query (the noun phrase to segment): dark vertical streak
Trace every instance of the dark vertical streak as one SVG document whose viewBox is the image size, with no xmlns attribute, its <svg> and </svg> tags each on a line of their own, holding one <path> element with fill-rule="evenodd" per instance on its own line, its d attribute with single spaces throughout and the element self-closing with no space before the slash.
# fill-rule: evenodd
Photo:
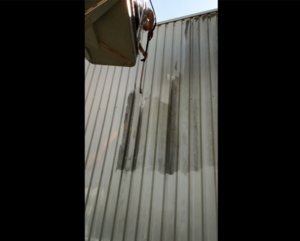
<svg viewBox="0 0 300 241">
<path fill-rule="evenodd" d="M 133 117 L 132 116 L 133 109 L 135 96 L 134 91 L 130 93 L 127 100 L 127 104 L 124 121 L 123 130 L 122 142 L 119 148 L 119 152 L 117 164 L 117 168 L 115 169 L 123 170 L 125 166 L 126 162 L 125 158 L 128 151 L 128 146 L 131 129 L 132 121 Z"/>
<path fill-rule="evenodd" d="M 134 153 L 133 157 L 134 157 L 132 166 L 132 170 L 133 172 L 136 168 L 138 152 L 139 148 L 140 140 L 141 127 L 142 121 L 142 109 L 140 108 L 138 123 L 136 139 L 134 151 Z"/>
</svg>

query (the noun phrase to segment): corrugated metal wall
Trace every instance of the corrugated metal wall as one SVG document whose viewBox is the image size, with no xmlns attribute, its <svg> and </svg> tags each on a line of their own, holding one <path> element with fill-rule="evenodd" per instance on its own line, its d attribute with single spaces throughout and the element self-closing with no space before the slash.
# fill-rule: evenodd
<svg viewBox="0 0 300 241">
<path fill-rule="evenodd" d="M 149 46 L 149 55 L 145 65 L 143 83 L 143 95 L 139 94 L 139 85 L 142 67 L 142 62 L 138 59 L 136 67 L 95 66 L 85 61 L 85 193 L 85 240 L 122 240 L 131 241 L 152 240 L 217 241 L 217 192 L 218 148 L 217 141 L 218 131 L 217 127 L 218 69 L 218 19 L 217 12 L 214 12 L 158 25 Z M 141 39 L 144 46 L 146 42 L 146 33 Z"/>
</svg>

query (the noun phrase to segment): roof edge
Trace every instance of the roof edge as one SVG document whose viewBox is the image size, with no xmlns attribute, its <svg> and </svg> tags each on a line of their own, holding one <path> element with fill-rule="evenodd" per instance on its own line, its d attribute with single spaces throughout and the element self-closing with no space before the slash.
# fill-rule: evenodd
<svg viewBox="0 0 300 241">
<path fill-rule="evenodd" d="M 193 17 L 205 14 L 214 12 L 218 11 L 218 8 L 214 8 L 216 9 L 213 9 L 201 12 L 196 13 L 189 15 L 184 16 L 172 19 L 163 21 L 157 23 L 157 25 L 166 24 L 164 23 L 174 22 L 179 20 L 183 20 L 184 19 Z"/>
</svg>

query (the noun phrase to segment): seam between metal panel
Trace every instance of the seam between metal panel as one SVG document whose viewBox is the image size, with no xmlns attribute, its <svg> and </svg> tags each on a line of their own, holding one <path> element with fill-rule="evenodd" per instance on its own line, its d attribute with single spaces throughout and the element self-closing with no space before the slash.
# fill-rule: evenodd
<svg viewBox="0 0 300 241">
<path fill-rule="evenodd" d="M 118 206 L 119 197 L 120 193 L 120 189 L 122 180 L 122 176 L 123 172 L 121 169 L 120 180 L 119 178 L 118 192 L 116 200 L 116 206 L 114 215 L 113 224 L 111 232 L 112 232 L 111 235 L 111 240 L 113 240 L 114 236 L 115 222 L 118 210 L 117 206 Z"/>
<path fill-rule="evenodd" d="M 131 192 L 132 182 L 133 174 L 131 171 L 130 176 L 129 188 L 128 193 L 127 204 L 125 216 L 125 221 L 127 220 L 128 216 L 129 203 L 130 203 Z M 125 222 L 124 227 L 123 236 L 122 240 L 124 241 L 125 237 L 126 230 L 127 224 L 126 226 L 127 222 Z M 134 155 L 133 153 L 133 159 L 134 161 Z M 137 138 L 135 141 L 137 142 Z M 133 160 L 133 162 L 132 164 L 132 166 L 134 162 Z"/>
<path fill-rule="evenodd" d="M 86 202 L 86 206 L 88 202 L 89 194 L 90 190 L 93 177 L 95 168 L 97 162 L 98 154 L 99 149 L 102 137 L 103 128 L 104 126 L 106 117 L 107 109 L 109 101 L 108 100 L 106 107 L 104 116 L 102 126 L 101 128 L 101 132 L 99 136 L 100 136 L 98 143 L 96 152 L 95 159 L 93 166 L 93 168 L 90 181 L 87 197 Z M 111 90 L 112 88 L 113 82 L 112 80 L 110 87 L 110 89 L 108 99 L 109 100 Z M 114 66 L 114 70 L 113 74 L 112 79 L 114 79 L 115 71 L 116 68 Z"/>
<path fill-rule="evenodd" d="M 191 161 L 197 161 L 193 158 L 195 158 L 195 152 L 193 152 L 193 156 L 191 158 L 191 150 L 194 149 L 195 145 L 191 146 L 191 138 L 193 138 L 191 134 L 192 130 L 192 124 L 198 123 L 196 119 L 193 114 L 193 120 L 194 122 L 192 123 L 191 113 L 191 109 L 193 106 L 192 100 L 195 98 L 194 93 L 194 89 L 196 85 L 195 81 L 193 79 L 194 74 L 193 72 L 195 68 L 194 67 L 193 63 L 194 59 L 194 55 L 193 51 L 196 44 L 194 30 L 195 22 L 195 18 L 190 18 L 189 21 L 190 21 L 189 28 L 189 52 L 188 50 L 189 56 L 189 78 L 188 76 L 189 82 L 189 99 L 188 97 L 189 105 L 188 110 L 189 112 L 188 117 L 189 115 L 188 128 L 188 161 L 188 196 L 188 229 L 187 227 L 188 233 L 188 240 L 191 240 L 192 232 L 193 227 L 190 225 L 192 216 L 191 213 L 191 205 L 192 207 L 191 199 L 192 201 L 191 194 Z"/>
<path fill-rule="evenodd" d="M 135 101 L 136 101 L 135 91 L 134 90 L 133 100 L 132 100 L 130 113 L 129 120 L 130 126 L 129 124 L 128 132 L 129 134 L 129 130 L 132 124 L 132 113 Z M 122 167 L 118 188 L 118 193 L 117 198 L 116 205 L 117 207 L 119 200 L 120 189 L 122 185 L 123 171 L 124 162 L 123 160 Z M 113 241 L 114 235 L 115 222 L 117 214 L 117 213 L 119 209 L 116 207 L 116 211 L 114 216 L 112 232 L 111 236 Z M 125 150 L 124 158 L 126 157 L 126 153 L 128 153 L 128 150 L 126 147 L 127 150 Z M 129 137 L 127 133 L 127 138 L 126 142 L 125 147 L 127 146 L 127 142 Z M 138 70 L 137 68 L 136 75 L 137 77 L 137 72 Z M 135 87 L 135 84 L 134 85 Z M 123 107 L 124 109 L 124 106 Z"/>
<path fill-rule="evenodd" d="M 149 127 L 149 121 L 150 117 L 149 117 L 151 109 L 152 103 L 151 99 L 152 99 L 153 82 L 153 78 L 155 66 L 155 60 L 157 48 L 158 35 L 158 31 L 157 29 L 157 34 L 155 48 L 153 60 L 154 64 L 153 65 L 151 84 L 151 88 L 149 100 L 149 106 L 147 122 L 146 130 L 145 145 L 144 155 L 143 160 L 144 158 L 143 165 L 142 175 L 141 186 L 141 190 L 143 186 L 144 176 L 145 160 L 145 156 L 147 148 L 148 137 Z M 137 220 L 139 220 L 140 209 L 140 205 L 141 201 L 142 192 L 140 192 L 140 199 L 139 203 L 138 216 Z M 138 221 L 135 235 L 135 241 L 136 241 L 137 237 L 137 233 L 139 225 L 139 223 Z M 149 236 L 147 233 L 147 238 L 148 240 Z M 145 84 L 145 81 L 144 82 Z"/>
<path fill-rule="evenodd" d="M 178 157 L 179 133 L 179 109 L 180 97 L 179 90 L 177 94 L 178 95 L 176 104 L 178 105 L 173 109 L 177 108 L 177 127 L 175 128 L 178 128 L 176 132 L 177 136 L 176 137 L 177 142 L 176 143 L 177 147 L 176 145 L 176 169 L 174 170 L 177 170 L 174 174 L 175 174 L 175 193 L 174 195 L 175 199 L 174 210 L 175 208 L 174 219 L 174 227 L 173 236 L 175 241 L 176 239 L 176 232 L 177 212 L 177 194 L 178 178 L 178 169 L 179 171 L 178 162 Z M 178 64 L 178 68 L 180 71 L 181 65 L 181 60 L 180 62 L 181 54 L 181 40 L 182 36 L 181 35 L 179 45 L 180 47 L 178 60 L 176 60 Z M 176 23 L 174 23 L 173 33 L 172 40 L 173 41 L 172 52 L 173 54 L 174 48 L 174 43 L 175 27 Z M 180 73 L 178 76 L 178 89 L 180 88 L 180 80 L 181 82 Z M 181 27 L 181 22 L 180 20 L 179 26 Z M 175 75 L 177 70 L 176 70 L 174 75 Z M 171 67 L 172 67 L 173 70 L 173 64 Z"/>
<path fill-rule="evenodd" d="M 94 227 L 94 219 L 98 204 L 98 199 L 101 186 L 102 178 L 105 165 L 106 161 L 107 149 L 108 151 L 109 146 L 107 146 L 105 152 L 103 159 L 103 161 L 102 168 L 99 180 L 99 182 L 96 199 L 95 203 L 93 216 L 92 219 L 91 228 L 90 230 L 89 241 Z M 117 94 L 115 98 L 114 107 L 116 104 L 117 98 L 119 91 L 120 84 L 120 80 L 122 75 L 123 70 L 123 66 L 121 69 L 121 70 L 117 92 Z M 110 127 L 108 138 L 108 140 L 110 140 L 112 125 L 113 125 L 113 121 L 112 121 Z M 116 110 L 114 109 L 113 113 L 112 120 L 114 119 L 114 117 Z"/>
<path fill-rule="evenodd" d="M 116 155 L 118 147 L 118 142 L 117 142 L 114 153 L 113 160 L 113 166 L 111 170 L 110 178 L 109 183 L 107 197 L 106 199 L 104 211 L 102 225 L 101 224 L 100 235 L 99 240 L 101 240 L 102 236 L 103 226 L 105 222 L 106 212 L 108 200 L 110 192 L 110 187 L 113 174 L 113 172 L 115 164 Z M 119 125 L 119 130 L 121 129 L 122 118 L 123 116 L 125 104 L 126 96 L 128 85 L 128 80 L 130 75 L 130 71 L 128 71 L 128 74 L 126 84 L 126 91 L 124 95 L 123 104 L 122 112 Z M 119 132 L 118 130 L 117 140 L 119 140 L 119 138 L 120 130 Z"/>
<path fill-rule="evenodd" d="M 201 176 L 201 191 L 200 189 L 201 195 L 201 208 L 202 218 L 201 222 L 202 228 L 202 240 L 204 241 L 204 199 L 203 195 L 204 195 L 203 189 L 204 185 L 203 180 L 203 149 L 202 147 L 203 143 L 203 139 L 202 120 L 202 105 L 201 107 L 202 101 L 202 97 L 201 88 L 202 90 L 201 81 L 202 80 L 201 75 L 202 74 L 201 67 L 202 63 L 201 58 L 201 33 L 201 22 L 203 17 L 200 17 L 199 20 L 199 74 L 199 82 L 200 80 L 199 87 L 199 92 L 200 96 L 199 100 L 200 112 L 199 110 L 200 118 L 200 129 L 201 137 L 200 135 L 201 143 L 200 147 L 201 167 L 202 167 L 199 173 Z"/>
<path fill-rule="evenodd" d="M 180 79 L 178 85 L 178 90 L 179 88 L 178 95 L 178 139 L 177 158 L 177 167 L 179 171 L 179 146 L 180 138 L 179 140 L 180 132 L 180 112 L 181 106 L 180 108 L 181 90 L 181 83 L 182 79 L 181 77 L 182 75 L 180 73 L 179 77 Z M 179 73 L 183 71 L 181 71 L 182 65 L 182 37 L 183 39 L 182 28 L 183 22 L 181 19 L 180 24 L 180 55 L 178 59 L 179 65 L 178 67 L 180 71 Z M 177 224 L 177 204 L 178 198 L 178 181 L 179 175 L 177 170 L 176 177 L 176 220 L 174 234 L 175 232 L 175 241 L 177 240 L 176 230 Z"/>
<path fill-rule="evenodd" d="M 133 175 L 131 171 L 130 175 L 129 188 L 128 195 L 127 200 L 128 198 L 127 202 L 125 215 L 125 219 L 124 219 L 125 221 L 123 233 L 122 237 L 122 241 L 124 241 L 125 237 L 126 230 L 127 224 L 126 226 L 127 222 L 126 222 L 128 215 L 128 211 L 130 200 L 131 194 L 130 196 L 131 192 L 132 178 Z"/>
<path fill-rule="evenodd" d="M 97 122 L 99 114 L 99 112 L 103 96 L 104 86 L 105 88 L 105 82 L 102 89 L 100 101 L 98 106 L 97 111 L 96 117 L 93 129 L 90 143 L 86 159 L 85 164 L 85 168 L 86 168 L 88 160 L 90 150 L 92 143 L 92 142 L 94 135 L 95 129 Z M 109 69 L 107 68 L 106 74 L 105 76 L 105 80 L 106 80 Z"/>
<path fill-rule="evenodd" d="M 178 122 L 177 129 L 178 127 L 177 134 L 178 141 L 177 146 L 178 144 L 177 151 L 177 167 L 176 178 L 175 197 L 175 213 L 174 232 L 174 240 L 176 241 L 177 239 L 176 231 L 177 223 L 177 209 L 178 191 L 178 179 L 179 161 L 179 144 L 180 126 L 180 107 L 181 89 L 181 75 L 179 74 L 178 93 L 178 111 L 177 120 Z M 182 46 L 182 20 L 181 20 L 179 25 L 180 27 L 180 40 L 179 44 L 180 48 L 178 60 L 179 64 L 178 69 L 180 70 L 179 73 L 181 72 L 181 66 Z"/>
<path fill-rule="evenodd" d="M 208 54 L 209 62 L 209 77 L 210 81 L 211 95 L 211 110 L 212 128 L 212 141 L 213 151 L 212 149 L 213 155 L 213 160 L 214 166 L 213 171 L 214 169 L 215 190 L 215 194 L 217 198 L 216 179 L 216 173 L 215 156 L 214 133 L 214 123 L 213 106 L 213 92 L 212 87 L 211 70 L 211 55 L 210 42 L 210 38 L 209 29 L 210 31 L 209 25 L 209 21 L 211 21 L 212 20 L 208 18 L 207 21 L 207 30 L 208 46 L 209 56 Z"/>
<path fill-rule="evenodd" d="M 124 241 L 126 233 L 127 224 L 128 214 L 129 205 L 131 198 L 132 194 L 131 193 L 132 185 L 133 173 L 131 173 L 130 180 L 128 195 L 128 199 L 126 211 L 125 218 L 124 232 L 122 240 Z M 138 158 L 135 157 L 137 156 L 136 153 L 137 143 L 139 132 L 140 132 L 139 128 L 140 122 L 139 124 L 140 119 L 140 115 L 139 115 L 136 138 L 134 150 L 133 156 L 133 160 Z M 135 161 L 133 161 L 132 165 L 132 169 L 133 167 Z M 139 108 L 139 114 L 140 112 L 140 106 Z"/>
<path fill-rule="evenodd" d="M 129 205 L 131 194 L 132 178 L 133 178 L 132 167 L 133 169 L 135 154 L 134 156 L 137 141 L 138 133 L 136 135 L 135 144 L 134 142 L 135 147 L 133 153 L 133 160 L 131 168 L 130 179 L 129 184 L 128 197 L 126 211 L 125 216 L 125 220 L 127 220 L 128 215 L 128 211 Z M 136 95 L 135 97 L 136 91 L 135 89 L 134 92 L 134 99 L 132 109 L 133 112 L 134 104 L 138 104 L 137 99 Z M 125 222 L 124 227 L 123 236 L 122 240 L 126 239 L 125 238 L 126 229 L 127 225 L 126 226 L 127 222 Z M 139 131 L 137 126 L 137 132 Z M 140 117 L 139 115 L 138 119 Z M 137 77 L 137 75 L 135 76 Z M 137 80 L 137 78 L 135 79 Z M 139 109 L 140 111 L 140 108 Z"/>
<path fill-rule="evenodd" d="M 171 78 L 169 90 L 169 111 L 168 109 L 169 113 L 171 109 L 170 106 L 172 95 L 171 96 L 172 76 L 173 72 L 172 68 L 173 64 L 173 56 L 174 38 L 174 23 L 169 23 L 172 24 L 172 35 L 171 42 L 172 40 L 171 47 L 171 53 L 170 70 L 170 74 Z M 163 207 L 162 216 L 161 235 L 161 240 L 163 240 L 164 230 L 164 217 L 165 211 L 166 191 L 165 193 L 167 183 L 166 178 L 166 173 L 164 173 L 164 177 L 163 196 Z M 167 152 L 169 151 L 168 144 L 169 146 L 170 131 L 168 131 L 169 126 L 169 122 L 171 118 L 171 114 L 168 114 L 167 127 L 166 149 L 165 156 L 165 169 L 166 171 L 167 155 L 168 157 Z"/>
<path fill-rule="evenodd" d="M 163 65 L 164 67 L 165 52 L 165 48 L 166 28 L 166 24 L 165 27 L 163 35 L 163 48 L 162 52 L 163 54 L 162 61 L 162 65 L 160 77 L 160 81 L 159 100 L 159 104 L 157 120 L 156 135 L 156 143 L 158 143 L 158 140 L 159 118 L 161 114 L 161 112 L 162 104 L 161 106 L 162 100 L 162 85 L 164 77 L 164 70 Z M 153 177 L 152 181 L 153 185 L 152 186 L 151 205 L 151 212 L 152 210 L 152 205 L 154 182 L 155 176 L 155 172 L 156 160 L 158 160 L 157 155 L 157 145 L 155 145 L 155 155 Z M 163 202 L 164 200 L 164 194 L 163 196 Z M 165 210 L 162 210 L 162 214 L 163 216 L 163 211 Z M 161 229 L 161 233 L 162 235 L 162 231 Z M 165 173 L 164 175 L 165 178 Z M 165 170 L 163 171 L 165 172 Z M 164 180 L 165 182 L 165 179 Z"/>
<path fill-rule="evenodd" d="M 163 231 L 164 223 L 165 205 L 165 201 L 166 191 L 165 193 L 166 187 L 166 168 L 167 158 L 166 160 L 167 155 L 168 147 L 167 149 L 168 141 L 168 136 L 167 136 L 166 140 L 165 151 L 165 157 L 164 172 L 163 195 L 162 207 L 161 228 L 161 236 L 160 240 L 162 241 L 164 232 Z M 170 78 L 172 82 L 172 62 L 173 44 L 173 29 L 172 31 L 172 35 L 171 42 L 172 40 L 171 48 L 171 52 L 170 71 Z M 167 127 L 166 134 L 168 135 L 168 124 L 169 122 L 168 118 L 170 118 L 168 114 L 167 120 L 167 124 L 166 129 Z M 171 83 L 170 81 L 169 94 L 169 98 L 170 100 Z M 164 39 L 166 35 L 166 26 L 165 28 Z M 162 77 L 161 84 L 161 86 L 164 78 L 164 75 Z M 164 68 L 162 68 L 162 72 L 165 74 Z M 163 51 L 163 55 L 164 57 L 167 53 L 165 54 Z M 169 99 L 169 107 L 171 102 Z M 174 25 L 174 22 L 173 24 L 171 27 L 175 26 Z M 170 111 L 170 106 L 169 109 L 168 111 Z M 170 25 L 172 24 L 171 22 Z M 165 40 L 164 43 L 166 42 Z M 161 97 L 161 92 L 160 95 Z M 165 48 L 165 45 L 164 46 Z M 164 50 L 165 52 L 165 49 Z"/>
<path fill-rule="evenodd" d="M 141 109 L 139 105 L 139 114 L 137 126 L 137 132 L 135 141 L 135 145 L 133 155 L 133 160 L 131 169 L 133 166 L 136 161 L 134 161 L 136 157 L 137 140 L 140 131 L 139 128 L 140 123 L 139 122 L 141 117 L 140 114 Z M 133 173 L 131 173 L 130 177 L 130 181 L 128 195 L 128 199 L 126 211 L 125 217 L 125 221 L 127 220 L 128 216 L 129 202 L 130 204 L 131 191 L 133 175 Z M 139 102 L 137 102 L 136 89 L 136 83 L 138 79 L 138 74 L 137 76 L 139 64 L 140 61 L 138 61 L 137 72 L 136 70 L 134 89 L 134 103 L 140 105 L 141 95 L 139 95 Z M 124 231 L 122 240 L 124 241 L 126 232 L 127 222 L 125 222 L 124 229 Z M 145 66 L 145 70 L 146 72 L 147 65 Z M 142 34 L 142 38 L 144 33 L 144 31 Z"/>
<path fill-rule="evenodd" d="M 150 234 L 150 230 L 152 214 L 152 209 L 153 201 L 152 203 L 153 195 L 154 177 L 155 172 L 156 160 L 156 148 L 157 146 L 155 144 L 154 153 L 154 163 L 153 167 L 152 182 L 151 188 L 150 207 L 149 216 L 148 231 L 147 240 L 149 240 Z M 160 111 L 160 108 L 158 108 L 157 123 L 158 123 Z M 156 127 L 156 142 L 157 144 L 157 139 L 158 125 Z M 164 51 L 165 42 L 164 41 L 163 50 Z M 160 87 L 160 92 L 159 97 L 161 94 L 161 89 Z M 164 59 L 164 54 L 163 57 L 162 64 Z M 158 40 L 158 37 L 157 38 Z M 162 70 L 161 71 L 162 73 Z"/>
<path fill-rule="evenodd" d="M 100 68 L 99 74 L 97 79 L 97 83 L 95 89 L 92 102 L 90 110 L 88 117 L 88 118 L 85 128 L 85 132 L 86 132 L 89 121 L 93 106 L 96 92 L 97 90 L 98 85 L 100 76 L 101 75 L 102 67 L 101 65 Z"/>
<path fill-rule="evenodd" d="M 134 88 L 134 93 L 132 105 L 131 109 L 130 120 L 131 120 L 132 113 L 134 106 L 134 104 L 139 104 L 140 102 L 137 102 L 136 89 L 136 85 L 138 74 L 138 70 L 140 62 L 141 61 L 136 61 L 138 62 L 137 65 L 135 77 Z M 133 174 L 131 172 L 130 178 L 128 195 L 127 206 L 125 216 L 125 221 L 127 220 L 128 214 L 128 209 L 130 201 L 131 193 L 132 179 Z M 137 126 L 137 132 L 135 142 L 135 146 L 133 156 L 132 169 L 135 162 L 135 155 L 134 155 L 136 151 L 135 149 L 136 149 L 137 138 L 139 130 Z M 122 240 L 126 239 L 125 238 L 127 223 L 128 222 L 125 222 L 124 227 L 123 236 Z M 140 37 L 143 37 L 144 32 L 142 32 L 142 36 Z M 139 115 L 140 113 L 140 107 L 139 109 Z M 138 120 L 138 124 L 139 126 L 139 122 Z M 126 153 L 125 151 L 125 155 L 126 157 Z M 146 64 L 145 69 L 147 66 Z M 140 118 L 140 117 L 141 116 L 137 117 Z M 140 94 L 139 96 L 141 96 Z M 140 101 L 140 97 L 139 100 Z M 126 144 L 125 146 L 127 146 Z M 122 169 L 123 171 L 123 168 Z"/>
<path fill-rule="evenodd" d="M 190 123 L 191 119 L 191 112 L 190 110 L 191 106 L 191 102 L 190 97 L 188 100 L 189 107 L 188 108 L 188 114 L 189 118 L 188 125 L 188 139 L 187 137 L 188 143 L 188 148 L 189 146 L 188 155 L 188 196 L 190 200 L 190 195 L 191 193 L 190 188 L 191 184 L 191 178 L 190 171 L 191 173 L 190 164 L 191 160 L 190 153 L 190 138 L 191 136 L 190 131 L 191 127 Z M 191 67 L 192 69 L 191 60 L 192 56 L 191 51 L 191 46 L 192 38 L 191 34 L 192 30 L 192 19 L 188 19 L 187 21 L 190 21 L 189 27 L 188 32 L 189 30 L 189 53 L 188 51 L 189 57 L 189 81 L 189 97 L 191 96 L 191 78 L 192 74 Z M 190 201 L 189 199 L 188 202 L 188 225 L 187 229 L 188 233 L 188 241 L 190 241 L 190 220 L 191 216 L 190 211 Z"/>
<path fill-rule="evenodd" d="M 86 105 L 86 101 L 89 94 L 91 84 L 93 80 L 94 73 L 96 66 L 94 66 L 91 78 L 91 80 L 89 84 L 88 91 L 85 98 L 85 103 Z"/>
<path fill-rule="evenodd" d="M 114 236 L 115 222 L 116 217 L 119 210 L 118 207 L 119 199 L 120 195 L 120 191 L 122 184 L 123 175 L 125 162 L 124 159 L 125 159 L 128 152 L 128 148 L 127 143 L 128 145 L 128 140 L 130 137 L 130 131 L 132 124 L 132 114 L 134 106 L 135 98 L 136 98 L 134 93 L 133 98 L 133 100 L 132 100 L 130 112 L 129 119 L 129 124 L 130 124 L 128 128 L 127 133 L 125 145 L 125 151 L 122 163 L 121 173 L 120 176 L 118 188 L 118 193 L 117 198 L 114 218 L 112 232 L 111 236 L 113 241 Z"/>
</svg>

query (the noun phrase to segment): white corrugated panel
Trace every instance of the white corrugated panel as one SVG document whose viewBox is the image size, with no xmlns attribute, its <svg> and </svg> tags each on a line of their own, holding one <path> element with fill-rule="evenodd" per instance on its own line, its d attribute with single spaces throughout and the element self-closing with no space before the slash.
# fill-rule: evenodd
<svg viewBox="0 0 300 241">
<path fill-rule="evenodd" d="M 148 240 L 217 241 L 217 172 L 218 168 L 217 153 L 217 125 L 218 37 L 218 16 L 217 11 L 157 25 L 154 36 L 149 45 L 149 55 L 145 65 L 143 81 L 143 94 L 139 94 L 139 86 L 142 69 L 142 63 L 139 58 L 135 67 L 94 66 L 85 60 L 85 216 L 85 240 L 112 240 L 137 241 Z M 147 42 L 145 33 L 142 38 L 143 46 Z"/>
</svg>

